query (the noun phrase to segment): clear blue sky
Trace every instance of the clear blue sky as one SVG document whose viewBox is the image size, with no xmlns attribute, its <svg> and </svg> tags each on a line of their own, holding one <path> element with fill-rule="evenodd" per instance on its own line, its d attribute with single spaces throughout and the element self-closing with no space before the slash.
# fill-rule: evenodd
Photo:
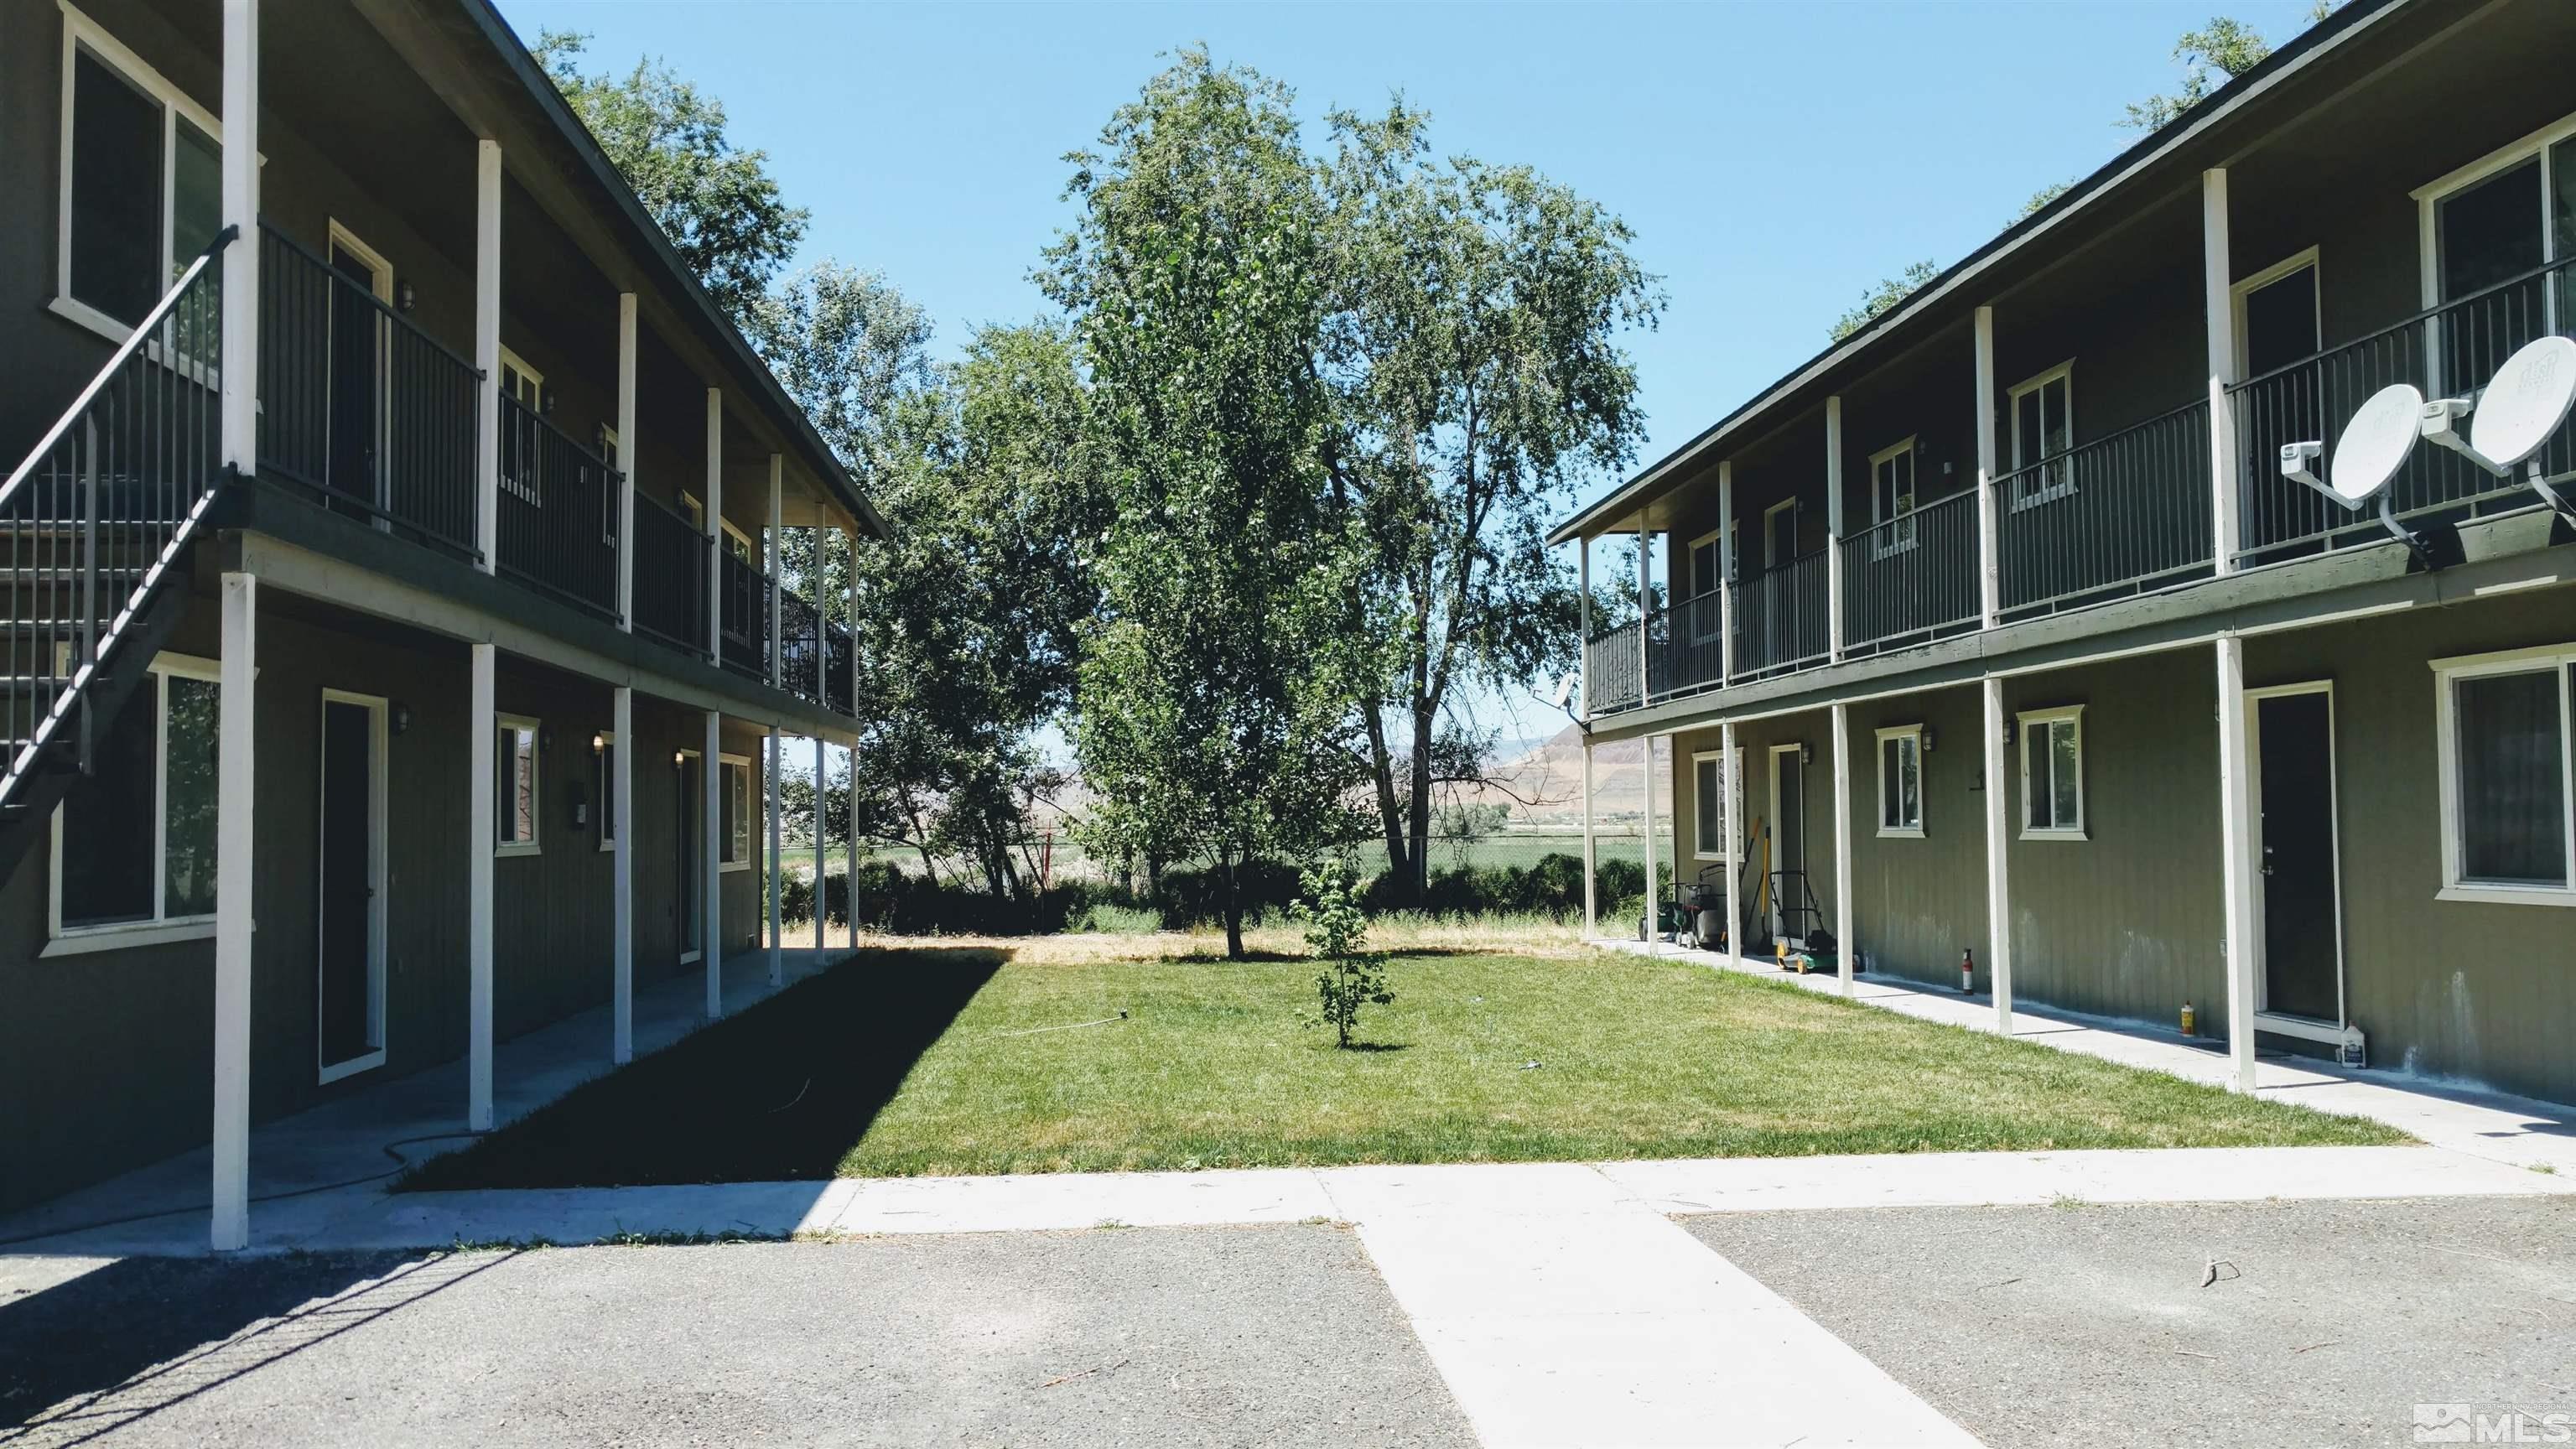
<svg viewBox="0 0 2576 1449">
<path fill-rule="evenodd" d="M 2277 43 L 2301 29 L 2307 0 L 1890 0 L 1683 4 L 849 4 L 788 0 L 500 0 L 525 39 L 550 26 L 591 32 L 593 69 L 657 55 L 724 100 L 737 143 L 766 149 L 788 196 L 814 213 L 804 255 L 880 269 L 937 318 L 943 351 L 980 323 L 1022 321 L 1046 308 L 1026 274 L 1066 219 L 1063 152 L 1085 144 L 1177 45 L 1205 40 L 1221 61 L 1247 63 L 1293 86 L 1318 140 L 1328 107 L 1379 108 L 1396 89 L 1433 115 L 1436 148 L 1536 166 L 1625 216 L 1671 299 L 1659 332 L 1632 336 L 1650 433 L 1639 463 L 1659 457 L 1822 346 L 1828 324 L 1875 281 L 1918 259 L 1952 262 L 2000 230 L 2035 189 L 2087 173 L 2136 137 L 2115 125 L 2126 101 L 2176 86 L 2175 37 L 2220 11 L 2250 22 Z"/>
</svg>

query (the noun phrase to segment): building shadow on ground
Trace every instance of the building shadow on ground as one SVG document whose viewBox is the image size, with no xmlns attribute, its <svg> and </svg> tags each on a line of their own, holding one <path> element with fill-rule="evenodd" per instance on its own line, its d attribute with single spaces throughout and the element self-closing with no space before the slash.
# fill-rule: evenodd
<svg viewBox="0 0 2576 1449">
<path fill-rule="evenodd" d="M 826 1180 L 895 1094 L 911 1068 L 1006 961 L 1007 949 L 922 947 L 861 950 L 847 961 L 631 1065 L 593 1081 L 468 1150 L 435 1159 L 398 1183 L 398 1191 Z"/>
<path fill-rule="evenodd" d="M 254 1258 L 122 1258 L 32 1293 L 0 1301 L 0 1444 L 72 1445 L 102 1440 L 172 1406 L 388 1315 L 509 1260 L 514 1254 L 297 1254 Z"/>
</svg>

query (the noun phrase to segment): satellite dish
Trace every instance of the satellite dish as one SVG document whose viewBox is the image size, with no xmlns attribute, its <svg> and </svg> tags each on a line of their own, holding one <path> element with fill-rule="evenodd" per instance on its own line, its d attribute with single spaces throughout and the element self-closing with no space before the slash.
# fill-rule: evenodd
<svg viewBox="0 0 2576 1449">
<path fill-rule="evenodd" d="M 2323 491 L 2356 512 L 2387 486 L 2405 462 L 2419 437 L 2424 403 L 2419 389 L 2403 383 L 2387 387 L 2372 395 L 2353 416 L 2336 445 Z"/>
<path fill-rule="evenodd" d="M 2500 469 L 2510 469 L 2539 451 L 2566 418 L 2576 399 L 2576 342 L 2561 336 L 2546 336 L 2524 345 L 2503 363 L 2478 401 L 2470 432 L 2470 447 Z"/>
<path fill-rule="evenodd" d="M 1552 696 L 1552 706 L 1562 711 L 1568 708 L 1578 681 L 1578 674 L 1570 672 L 1560 677 L 1555 686 Z"/>
</svg>

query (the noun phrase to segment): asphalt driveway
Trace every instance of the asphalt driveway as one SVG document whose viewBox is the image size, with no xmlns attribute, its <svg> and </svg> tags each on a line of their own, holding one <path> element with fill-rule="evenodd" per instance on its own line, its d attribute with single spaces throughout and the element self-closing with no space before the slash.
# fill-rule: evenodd
<svg viewBox="0 0 2576 1449">
<path fill-rule="evenodd" d="M 851 1242 L 622 1247 L 378 1256 L 312 1255 L 230 1261 L 123 1259 L 56 1283 L 0 1284 L 0 1426 L 0 1443 L 156 1445 L 960 1445 L 1473 1445 L 1471 1432 L 1351 1232 L 1330 1225 L 878 1238 Z"/>
</svg>

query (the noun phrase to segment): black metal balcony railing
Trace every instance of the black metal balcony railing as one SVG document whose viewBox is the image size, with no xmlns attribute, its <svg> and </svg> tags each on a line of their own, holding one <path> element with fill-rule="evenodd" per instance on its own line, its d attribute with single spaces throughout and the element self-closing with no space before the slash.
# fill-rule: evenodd
<svg viewBox="0 0 2576 1449">
<path fill-rule="evenodd" d="M 2209 459 L 2208 403 L 2205 398 L 1993 480 L 1998 520 L 2000 606 L 2006 620 L 2098 603 L 2184 580 L 2209 568 L 2214 551 Z"/>
<path fill-rule="evenodd" d="M 1978 621 L 1981 613 L 1977 575 L 1979 552 L 1977 495 L 1970 489 L 1923 506 L 1841 541 L 1845 653 L 1881 651 L 1920 642 Z"/>
<path fill-rule="evenodd" d="M 1734 591 L 1734 681 L 1781 673 L 1827 658 L 1830 652 L 1827 553 L 1821 549 L 1770 569 L 1739 584 Z"/>
<path fill-rule="evenodd" d="M 769 586 L 767 574 L 733 553 L 729 547 L 721 549 L 720 598 L 721 664 L 726 668 L 766 682 L 769 677 Z"/>
<path fill-rule="evenodd" d="M 2385 541 L 2375 510 L 2355 514 L 2279 473 L 2278 450 L 2290 442 L 2321 441 L 2330 460 L 2342 428 L 2370 395 L 2394 383 L 2412 384 L 2429 398 L 2471 396 L 2513 351 L 2542 335 L 2576 335 L 2576 259 L 2571 257 L 2449 302 L 2325 352 L 2229 388 L 2237 436 L 2240 511 L 2238 557 L 2250 564 L 2353 541 Z M 2419 445 L 2390 485 L 2394 510 L 2406 518 L 2457 509 L 2464 515 L 2520 508 L 2536 500 L 2521 480 L 2498 477 L 2448 449 Z M 2562 427 L 2540 454 L 2545 474 L 2562 479 L 2576 466 L 2576 427 Z"/>
<path fill-rule="evenodd" d="M 545 419 L 506 395 L 501 401 L 497 568 L 511 577 L 597 613 L 614 618 L 617 606 L 619 498 L 624 479 L 600 458 Z"/>
<path fill-rule="evenodd" d="M 836 625 L 828 625 L 825 630 L 825 682 L 823 703 L 829 708 L 845 715 L 855 715 L 852 638 L 848 630 Z"/>
<path fill-rule="evenodd" d="M 481 374 L 469 361 L 433 340 L 356 280 L 264 223 L 261 244 L 258 459 L 263 474 L 301 484 L 325 506 L 379 523 L 418 541 L 471 557 L 479 551 L 476 466 Z"/>
<path fill-rule="evenodd" d="M 635 496 L 633 626 L 703 658 L 708 648 L 705 572 L 709 546 L 705 535 L 679 513 L 638 489 Z"/>
<path fill-rule="evenodd" d="M 821 617 L 813 605 L 794 591 L 782 591 L 779 600 L 780 630 L 780 676 L 773 683 L 802 697 L 820 701 L 820 680 L 817 674 L 821 644 Z"/>
<path fill-rule="evenodd" d="M 1654 699 L 1662 699 L 1724 682 L 1726 607 L 1722 593 L 1712 590 L 1680 602 L 1667 615 L 1659 614 L 1665 625 L 1654 641 L 1655 669 L 1651 687 Z"/>
<path fill-rule="evenodd" d="M 1642 663 L 1636 620 L 1600 633 L 1586 643 L 1584 680 L 1587 693 L 1585 707 L 1590 714 L 1598 715 L 1625 708 L 1634 708 L 1643 703 Z"/>
</svg>

